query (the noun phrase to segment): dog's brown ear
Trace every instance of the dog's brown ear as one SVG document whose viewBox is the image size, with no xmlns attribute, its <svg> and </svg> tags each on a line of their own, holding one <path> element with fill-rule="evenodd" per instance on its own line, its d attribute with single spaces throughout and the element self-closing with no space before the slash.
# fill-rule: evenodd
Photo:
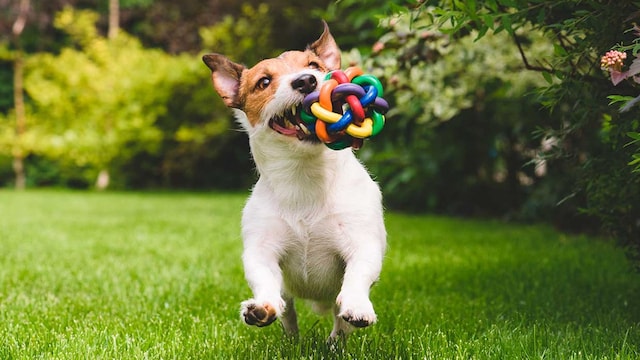
<svg viewBox="0 0 640 360">
<path fill-rule="evenodd" d="M 330 32 L 328 24 L 323 20 L 324 29 L 319 39 L 312 43 L 308 48 L 320 57 L 328 68 L 330 70 L 335 70 L 340 69 L 341 63 L 341 52 Z"/>
<path fill-rule="evenodd" d="M 212 80 L 215 89 L 221 97 L 226 106 L 233 108 L 241 108 L 241 102 L 239 98 L 239 91 L 241 76 L 246 67 L 242 65 L 234 63 L 224 56 L 219 54 L 208 54 L 203 56 L 203 61 L 212 70 Z"/>
</svg>

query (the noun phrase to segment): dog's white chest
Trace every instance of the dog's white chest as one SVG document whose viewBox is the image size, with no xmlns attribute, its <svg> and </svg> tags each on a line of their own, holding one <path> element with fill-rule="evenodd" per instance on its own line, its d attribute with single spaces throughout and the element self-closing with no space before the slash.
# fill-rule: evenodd
<svg viewBox="0 0 640 360">
<path fill-rule="evenodd" d="M 301 221 L 291 227 L 290 237 L 286 241 L 287 246 L 280 260 L 285 286 L 292 293 L 299 297 L 311 299 L 320 299 L 329 301 L 335 298 L 340 289 L 345 267 L 345 263 L 340 253 L 340 234 L 338 221 L 327 220 L 313 225 L 306 224 Z"/>
</svg>

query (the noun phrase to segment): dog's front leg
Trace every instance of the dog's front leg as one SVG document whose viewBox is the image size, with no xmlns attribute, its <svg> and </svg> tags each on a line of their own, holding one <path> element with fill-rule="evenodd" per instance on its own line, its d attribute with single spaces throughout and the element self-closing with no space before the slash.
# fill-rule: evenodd
<svg viewBox="0 0 640 360">
<path fill-rule="evenodd" d="M 248 325 L 254 325 L 260 327 L 269 325 L 285 312 L 286 304 L 281 295 L 282 291 L 282 274 L 279 265 L 279 255 L 276 250 L 268 247 L 245 243 L 245 248 L 243 254 L 243 261 L 245 272 L 245 277 L 253 293 L 253 298 L 242 302 L 241 307 L 241 316 Z"/>
<path fill-rule="evenodd" d="M 245 241 L 245 248 L 242 257 L 246 279 L 253 294 L 253 298 L 242 302 L 241 307 L 241 316 L 248 325 L 254 325 L 260 327 L 266 326 L 275 321 L 278 317 L 284 313 L 286 304 L 282 297 L 282 274 L 278 261 L 279 256 L 274 249 L 258 244 L 247 244 Z"/>
<path fill-rule="evenodd" d="M 342 287 L 340 292 L 336 299 L 336 303 L 339 309 L 338 316 L 356 327 L 366 327 L 376 322 L 377 318 L 369 297 L 370 288 L 378 278 L 381 270 L 384 250 L 384 243 L 380 244 L 372 243 L 365 241 L 354 241 L 345 257 L 346 264 Z"/>
</svg>

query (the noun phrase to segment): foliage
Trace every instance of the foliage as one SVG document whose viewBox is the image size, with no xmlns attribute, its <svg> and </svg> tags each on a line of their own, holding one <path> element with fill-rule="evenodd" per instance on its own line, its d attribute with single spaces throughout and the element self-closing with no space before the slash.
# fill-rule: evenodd
<svg viewBox="0 0 640 360">
<path fill-rule="evenodd" d="M 364 3 L 360 0 L 342 0 L 330 2 L 323 11 L 319 11 L 319 16 L 331 24 L 332 33 L 339 36 L 339 45 L 345 50 L 356 48 L 360 50 L 364 55 L 368 55 L 371 51 L 371 45 L 375 42 L 386 32 L 384 26 L 379 26 L 388 18 L 394 16 L 416 6 L 419 2 L 412 0 L 397 0 L 393 1 L 383 0 L 368 0 Z"/>
<path fill-rule="evenodd" d="M 6 113 L 9 109 L 13 107 L 13 87 L 12 70 L 9 62 L 4 62 L 0 55 L 0 113 Z"/>
<path fill-rule="evenodd" d="M 43 53 L 31 56 L 28 61 L 26 88 L 32 103 L 29 129 L 33 136 L 27 138 L 37 153 L 48 158 L 71 160 L 79 167 L 90 166 L 97 169 L 108 167 L 115 168 L 143 154 L 158 156 L 167 137 L 179 141 L 190 141 L 194 132 L 192 124 L 177 113 L 172 121 L 176 126 L 163 130 L 163 121 L 169 111 L 177 88 L 186 86 L 193 79 L 199 79 L 204 71 L 199 60 L 185 56 L 170 56 L 161 51 L 143 48 L 138 41 L 124 33 L 110 40 L 98 35 L 95 25 L 97 14 L 86 11 L 76 11 L 68 8 L 57 16 L 56 25 L 69 34 L 76 47 L 66 47 L 58 54 Z M 212 119 L 208 108 L 205 116 L 208 124 L 198 136 L 216 137 L 226 129 L 226 118 Z M 205 81 L 197 81 L 200 86 Z"/>
<path fill-rule="evenodd" d="M 273 21 L 269 15 L 270 9 L 268 4 L 260 4 L 257 8 L 247 5 L 242 5 L 242 14 L 237 18 L 231 15 L 227 15 L 218 23 L 212 26 L 200 29 L 199 33 L 202 39 L 203 47 L 225 55 L 236 62 L 245 63 L 250 66 L 266 57 L 273 57 L 283 51 L 272 46 L 274 38 L 272 35 Z"/>
<path fill-rule="evenodd" d="M 640 72 L 640 28 L 635 24 L 631 30 L 636 37 L 633 41 L 631 45 L 618 44 L 615 50 L 610 51 L 601 58 L 601 68 L 610 72 L 612 83 L 617 86 L 623 80 L 628 79 L 632 81 L 632 85 L 637 88 L 640 83 L 638 76 Z M 632 123 L 631 130 L 626 134 L 632 139 L 627 146 L 635 145 L 636 151 L 632 156 L 633 157 L 629 164 L 635 167 L 635 172 L 640 172 L 640 133 L 638 130 L 640 127 L 640 120 L 636 118 Z M 616 95 L 610 95 L 611 104 L 622 103 L 620 107 L 620 112 L 624 113 L 632 109 L 640 100 L 640 95 L 635 97 Z M 626 51 L 630 51 L 635 58 L 627 70 L 623 72 L 624 61 L 627 57 Z"/>
<path fill-rule="evenodd" d="M 39 358 L 74 359 L 82 358 L 103 359 L 273 359 L 424 359 L 521 359 L 525 358 L 634 359 L 640 355 L 640 280 L 621 251 L 608 243 L 581 236 L 566 236 L 543 226 L 513 226 L 494 221 L 468 221 L 388 213 L 386 221 L 391 243 L 380 279 L 371 292 L 379 323 L 354 333 L 344 349 L 333 352 L 324 344 L 331 327 L 331 316 L 318 316 L 302 301 L 298 302 L 301 339 L 288 341 L 277 324 L 260 329 L 244 326 L 238 316 L 238 303 L 250 296 L 241 268 L 240 213 L 247 194 L 108 193 L 28 190 L 24 192 L 0 191 L 4 207 L 0 207 L 2 249 L 0 261 L 0 358 L 21 360 Z"/>
<path fill-rule="evenodd" d="M 637 13 L 639 2 L 563 1 L 471 1 L 421 1 L 417 8 L 400 11 L 409 27 L 397 32 L 392 26 L 371 51 L 375 66 L 385 66 L 384 61 L 408 64 L 387 80 L 394 88 L 394 98 L 403 100 L 394 105 L 410 116 L 389 118 L 389 122 L 420 139 L 429 138 L 429 131 L 412 125 L 407 118 L 433 118 L 435 105 L 427 103 L 429 96 L 442 101 L 444 92 L 435 92 L 428 88 L 416 89 L 431 83 L 411 81 L 411 69 L 416 68 L 423 70 L 441 61 L 441 51 L 434 51 L 422 44 L 434 34 L 445 36 L 453 53 L 465 54 L 455 44 L 468 44 L 473 39 L 479 48 L 494 46 L 494 36 L 502 36 L 504 49 L 508 49 L 519 58 L 520 67 L 510 67 L 504 70 L 515 77 L 528 76 L 532 73 L 546 82 L 537 84 L 535 93 L 525 97 L 531 107 L 519 106 L 524 114 L 507 113 L 505 119 L 512 129 L 522 128 L 522 141 L 510 142 L 521 156 L 504 156 L 518 164 L 506 173 L 523 172 L 521 186 L 535 180 L 518 194 L 508 180 L 499 187 L 507 191 L 501 194 L 514 200 L 521 216 L 549 220 L 564 228 L 595 229 L 601 224 L 623 244 L 637 243 L 640 238 L 640 200 L 636 190 L 639 177 L 619 160 L 634 157 L 627 134 L 637 132 L 637 116 L 612 112 L 605 99 L 613 90 L 599 70 L 599 54 L 612 44 L 633 42 L 632 34 L 624 32 Z M 473 197 L 489 191 L 464 192 L 469 184 L 482 179 L 486 171 L 473 172 L 461 182 L 459 173 L 448 173 L 449 169 L 458 167 L 476 169 L 485 161 L 486 147 L 478 147 L 462 156 L 445 158 L 443 162 L 421 160 L 449 154 L 467 146 L 469 142 L 428 145 L 431 139 L 412 149 L 405 138 L 391 133 L 385 128 L 386 135 L 371 143 L 393 140 L 382 158 L 367 154 L 375 162 L 403 163 L 403 170 L 389 171 L 400 185 L 395 188 L 408 200 L 433 198 L 418 204 L 419 209 L 433 208 L 443 190 L 428 179 L 439 178 L 462 197 L 488 205 L 497 196 Z M 457 137 L 468 129 L 474 132 L 471 138 L 481 144 L 495 136 L 482 131 L 490 127 L 473 128 L 469 121 L 454 123 L 457 115 L 447 122 Z M 470 110 L 482 115 L 482 109 L 491 108 L 491 100 L 497 109 L 507 112 L 514 97 L 494 95 L 481 102 L 474 100 Z M 465 74 L 457 72 L 458 76 L 446 80 L 449 85 L 463 83 Z M 359 15 L 381 13 L 381 5 L 372 9 L 360 9 Z M 445 102 L 447 110 L 470 99 L 463 95 L 457 102 Z M 619 90 L 620 96 L 631 96 L 630 88 L 626 86 Z M 630 188 L 621 196 L 612 197 L 605 194 Z M 542 176 L 531 176 L 532 165 L 538 166 Z M 480 77 L 478 89 L 482 92 L 492 87 L 483 84 Z M 375 51 L 391 43 L 392 51 Z M 491 124 L 506 123 L 493 115 Z M 395 80 L 408 90 L 395 86 Z M 397 192 L 386 193 L 396 199 Z M 416 38 L 421 32 L 427 39 Z M 438 138 L 443 134 L 435 133 L 432 137 Z"/>
<path fill-rule="evenodd" d="M 35 139 L 38 151 L 52 157 L 57 157 L 63 154 L 81 165 L 90 164 L 100 168 L 108 167 L 116 156 L 127 156 L 123 145 L 135 138 L 139 146 L 152 149 L 162 136 L 153 125 L 156 117 L 164 112 L 163 106 L 169 93 L 163 94 L 161 85 L 171 81 L 170 75 L 178 70 L 171 60 L 159 52 L 142 49 L 138 42 L 124 34 L 113 40 L 108 40 L 98 35 L 95 28 L 96 14 L 84 11 L 78 12 L 68 8 L 57 16 L 56 25 L 67 32 L 81 48 L 65 48 L 57 55 L 45 53 L 29 57 L 25 87 L 34 105 L 34 113 L 30 117 L 44 133 Z"/>
<path fill-rule="evenodd" d="M 405 13 L 381 22 L 386 32 L 373 46 L 373 55 L 362 57 L 358 50 L 349 53 L 347 61 L 359 62 L 386 82 L 386 97 L 392 100 L 392 109 L 387 115 L 388 126 L 380 137 L 373 140 L 361 152 L 362 157 L 382 184 L 388 204 L 393 207 L 422 211 L 429 210 L 460 214 L 484 214 L 499 215 L 515 211 L 521 206 L 532 186 L 541 176 L 535 162 L 523 167 L 543 145 L 529 136 L 537 127 L 549 121 L 548 115 L 542 112 L 529 92 L 545 83 L 543 77 L 524 71 L 520 57 L 505 33 L 489 37 L 482 43 L 474 41 L 476 35 L 455 39 L 442 31 L 429 28 L 432 22 L 428 17 L 413 18 Z M 527 50 L 538 55 L 552 50 L 539 34 L 527 46 Z"/>
<path fill-rule="evenodd" d="M 9 155 L 18 146 L 30 151 L 25 164 L 34 184 L 89 184 L 101 166 L 111 166 L 117 187 L 247 188 L 254 178 L 245 135 L 236 130 L 231 115 L 211 89 L 208 73 L 196 53 L 220 52 L 249 65 L 282 49 L 299 48 L 319 34 L 319 22 L 309 18 L 325 17 L 345 52 L 345 64 L 356 61 L 383 79 L 392 108 L 385 131 L 358 152 L 383 186 L 388 206 L 405 210 L 505 216 L 550 221 L 566 228 L 594 229 L 601 225 L 625 244 L 634 244 L 640 236 L 638 185 L 640 172 L 633 172 L 638 153 L 638 107 L 620 113 L 607 102 L 628 101 L 638 96 L 634 81 L 622 82 L 615 88 L 599 68 L 599 56 L 610 47 L 635 55 L 636 37 L 628 30 L 640 3 L 566 0 L 367 1 L 345 0 L 310 4 L 285 0 L 237 2 L 226 1 L 208 2 L 158 0 L 123 3 L 123 28 L 129 31 L 111 42 L 103 37 L 105 19 L 82 12 L 67 12 L 57 18 L 57 28 L 51 28 L 52 14 L 65 3 L 105 11 L 105 1 L 36 1 L 23 37 L 27 60 L 27 93 L 28 128 L 19 145 L 13 141 L 11 100 L 0 101 L 0 179 L 5 185 Z M 9 11 L 0 15 L 0 29 L 6 30 L 16 7 L 12 4 Z M 3 62 L 0 78 L 10 82 L 13 74 L 8 62 Z M 11 94 L 11 84 L 0 81 L 0 94 Z M 11 44 L 1 46 L 0 58 L 12 52 Z"/>
</svg>

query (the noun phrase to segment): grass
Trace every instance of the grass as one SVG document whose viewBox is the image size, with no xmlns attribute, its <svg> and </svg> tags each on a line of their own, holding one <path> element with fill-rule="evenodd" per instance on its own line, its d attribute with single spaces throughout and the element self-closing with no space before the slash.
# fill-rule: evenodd
<svg viewBox="0 0 640 360">
<path fill-rule="evenodd" d="M 0 191 L 0 359 L 341 359 L 635 359 L 640 357 L 640 275 L 634 272 L 621 251 L 605 241 L 561 234 L 543 226 L 515 226 L 493 221 L 472 221 L 388 213 L 389 248 L 380 282 L 373 288 L 372 297 L 380 322 L 371 328 L 357 331 L 343 348 L 331 350 L 324 344 L 331 327 L 330 318 L 317 316 L 299 302 L 300 340 L 287 340 L 277 324 L 261 329 L 244 326 L 238 318 L 239 303 L 250 296 L 240 265 L 239 217 L 245 194 L 84 193 L 63 191 Z"/>
</svg>

